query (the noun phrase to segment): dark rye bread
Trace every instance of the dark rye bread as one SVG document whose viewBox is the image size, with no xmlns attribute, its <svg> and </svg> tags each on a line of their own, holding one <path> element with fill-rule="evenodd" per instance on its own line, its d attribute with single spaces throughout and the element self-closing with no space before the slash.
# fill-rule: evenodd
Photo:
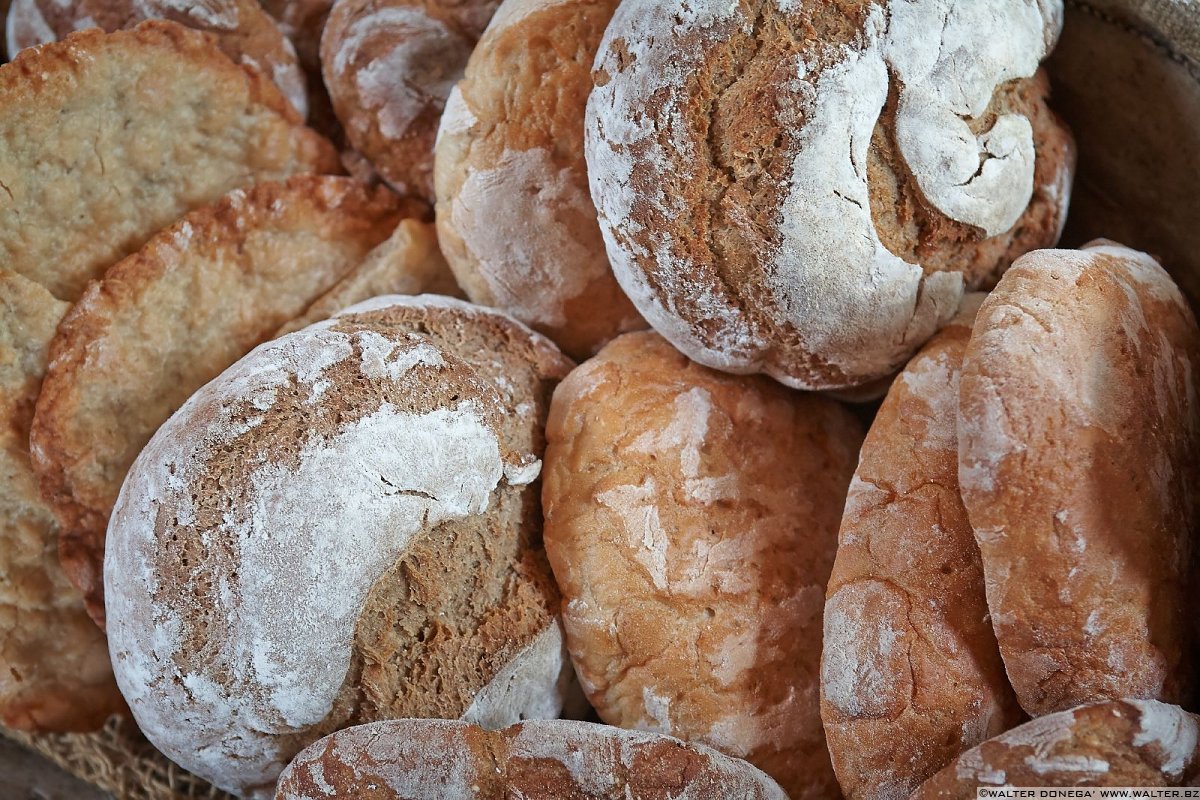
<svg viewBox="0 0 1200 800">
<path fill-rule="evenodd" d="M 962 754 L 913 793 L 910 800 L 974 800 L 980 788 L 992 786 L 1041 787 L 1157 787 L 1196 786 L 1200 778 L 1200 719 L 1178 707 L 1150 700 L 1122 700 L 1089 705 L 1040 717 L 1002 734 Z"/>
<path fill-rule="evenodd" d="M 526 717 L 558 716 L 571 695 L 571 674 L 555 610 L 559 600 L 541 551 L 537 478 L 546 405 L 555 381 L 571 366 L 548 342 L 507 318 L 454 301 L 422 297 L 394 314 L 382 300 L 262 346 L 196 394 L 156 435 L 132 469 L 113 516 L 105 571 L 111 647 L 119 683 L 146 735 L 173 760 L 224 789 L 266 797 L 287 759 L 320 736 L 344 726 L 395 716 L 450 716 L 499 727 Z"/>
<path fill-rule="evenodd" d="M 275 800 L 324 800 L 328 798 L 354 798 L 358 800 L 443 800 L 459 798 L 545 800 L 576 798 L 594 800 L 786 800 L 786 795 L 771 779 L 748 763 L 725 756 L 703 745 L 685 743 L 668 736 L 587 723 L 556 720 L 526 722 L 493 732 L 455 721 L 402 719 L 346 729 L 317 742 L 298 756 L 280 778 Z"/>
<path fill-rule="evenodd" d="M 680 8 L 650 0 L 622 3 L 600 45 L 585 131 L 589 178 L 613 270 L 642 315 L 670 341 L 700 363 L 735 372 L 764 372 L 798 388 L 846 388 L 892 373 L 954 312 L 964 288 L 983 286 L 1022 251 L 1055 242 L 1065 213 L 1073 159 L 1071 137 L 1045 105 L 1047 82 L 1036 71 L 1061 29 L 1062 2 L 965 4 L 879 0 L 694 2 Z"/>
</svg>

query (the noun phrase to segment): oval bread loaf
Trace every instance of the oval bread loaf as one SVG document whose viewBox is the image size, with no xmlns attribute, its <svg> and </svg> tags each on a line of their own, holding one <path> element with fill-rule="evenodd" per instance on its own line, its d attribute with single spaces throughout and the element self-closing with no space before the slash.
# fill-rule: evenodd
<svg viewBox="0 0 1200 800">
<path fill-rule="evenodd" d="M 275 800 L 316 800 L 371 797 L 380 800 L 448 800 L 460 798 L 521 798 L 525 800 L 562 800 L 567 797 L 594 800 L 730 800 L 786 800 L 786 796 L 769 777 L 745 762 L 730 758 L 702 745 L 690 744 L 659 734 L 623 730 L 602 725 L 556 720 L 528 721 L 494 732 L 456 721 L 408 719 L 380 722 L 339 731 L 309 746 L 281 775 Z"/>
<path fill-rule="evenodd" d="M 733 372 L 765 372 L 793 387 L 821 389 L 853 387 L 891 373 L 954 314 L 964 289 L 988 285 L 1018 254 L 1055 243 L 1065 214 L 1073 161 L 1071 136 L 1046 105 L 1048 83 L 1038 64 L 1051 50 L 1062 24 L 1062 1 L 840 0 L 700 0 L 681 6 L 672 0 L 628 0 L 620 5 L 600 47 L 584 135 L 591 189 L 616 277 L 647 321 L 687 355 L 706 365 Z"/>
<path fill-rule="evenodd" d="M 557 616 L 558 595 L 542 550 L 538 488 L 543 424 L 552 387 L 571 365 L 550 343 L 507 317 L 446 298 L 381 299 L 260 347 L 193 396 L 155 435 L 132 469 L 114 511 L 104 569 L 110 645 L 117 681 L 147 738 L 177 763 L 225 789 L 253 797 L 270 796 L 277 774 L 295 753 L 325 733 L 360 722 L 403 717 L 459 718 L 497 728 L 525 717 L 557 717 L 576 691 Z"/>
</svg>

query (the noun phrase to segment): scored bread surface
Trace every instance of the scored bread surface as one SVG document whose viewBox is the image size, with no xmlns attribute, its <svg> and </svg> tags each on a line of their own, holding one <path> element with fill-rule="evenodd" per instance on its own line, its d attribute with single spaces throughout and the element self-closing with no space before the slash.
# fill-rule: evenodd
<svg viewBox="0 0 1200 800">
<path fill-rule="evenodd" d="M 156 19 L 127 30 L 107 34 L 95 29 L 74 33 L 62 41 L 24 50 L 0 70 L 0 237 L 0 262 L 8 269 L 42 284 L 61 300 L 76 301 L 89 279 L 99 278 L 109 266 L 138 249 L 153 234 L 191 210 L 215 201 L 233 188 L 297 173 L 341 171 L 331 144 L 301 124 L 298 115 L 268 78 L 231 62 L 206 34 Z"/>
<path fill-rule="evenodd" d="M 962 751 L 1012 727 L 1022 716 L 1006 676 L 988 616 L 979 551 L 959 495 L 957 417 L 959 374 L 974 315 L 984 295 L 967 296 L 963 310 L 914 357 L 892 385 L 864 443 L 841 523 L 838 552 L 827 591 L 822 658 L 822 716 L 834 768 L 845 796 L 851 800 L 902 800 Z"/>
<path fill-rule="evenodd" d="M 1188 305 L 1166 272 L 1151 257 L 1105 241 L 1078 251 L 1038 251 L 1020 259 L 983 303 L 964 360 L 959 412 L 960 490 L 980 547 L 991 619 L 1009 677 L 1024 710 L 1036 716 L 1095 700 L 1134 697 L 1185 703 L 1194 690 L 1190 577 L 1196 509 L 1195 483 L 1200 417 L 1196 391 L 1200 334 Z"/>
<path fill-rule="evenodd" d="M 0 557 L 0 723 L 10 728 L 35 731 L 81 731 L 99 728 L 108 716 L 125 707 L 113 679 L 104 636 L 88 619 L 80 594 L 68 581 L 58 562 L 57 527 L 50 509 L 41 500 L 29 459 L 29 429 L 54 330 L 69 306 L 53 298 L 44 288 L 15 274 L 0 269 Z"/>
<path fill-rule="evenodd" d="M 837 790 L 818 713 L 822 604 L 837 545 L 837 526 L 863 432 L 850 411 L 829 399 L 797 394 L 766 378 L 729 376 L 690 362 L 655 333 L 641 332 L 621 335 L 568 377 L 556 391 L 549 421 L 544 500 L 547 552 L 564 597 L 563 617 L 572 658 L 584 689 L 602 719 L 612 725 L 658 731 L 705 744 L 749 761 L 776 779 L 793 798 L 822 798 Z"/>
<path fill-rule="evenodd" d="M 158 234 L 92 284 L 67 316 L 51 346 L 51 363 L 38 404 L 30 443 L 41 488 L 61 524 L 62 560 L 71 580 L 84 591 L 92 616 L 103 625 L 102 568 L 105 527 L 127 470 L 149 437 L 192 393 L 300 313 L 359 265 L 371 250 L 389 236 L 408 207 L 384 188 L 369 189 L 348 178 L 304 175 L 231 193 L 213 205 L 193 212 Z"/>
<path fill-rule="evenodd" d="M 267 797 L 278 773 L 295 753 L 322 735 L 350 724 L 395 717 L 464 717 L 502 726 L 525 716 L 557 716 L 570 697 L 570 671 L 556 616 L 558 597 L 541 548 L 537 484 L 542 426 L 549 390 L 570 365 L 550 344 L 509 319 L 442 298 L 388 298 L 263 345 L 194 395 L 156 434 L 131 471 L 114 512 L 105 569 L 110 645 L 119 683 L 143 731 L 173 760 L 224 789 Z"/>
<path fill-rule="evenodd" d="M 707 747 L 658 734 L 624 730 L 589 723 L 554 720 L 524 722 L 501 730 L 486 730 L 454 721 L 405 719 L 370 724 L 337 732 L 303 751 L 281 777 L 275 800 L 313 800 L 342 797 L 417 800 L 475 797 L 486 798 L 511 797 L 538 800 L 584 797 L 595 800 L 649 800 L 668 797 L 677 800 L 785 800 L 786 795 L 765 775 L 747 763 L 723 755 Z"/>
<path fill-rule="evenodd" d="M 1020 253 L 1056 241 L 1066 209 L 1073 159 L 1071 136 L 1045 105 L 1048 83 L 1038 69 L 1062 27 L 1062 4 L 1056 0 L 953 3 L 948 0 L 702 1 L 681 5 L 663 0 L 630 0 L 620 5 L 600 47 L 585 129 L 588 178 L 617 280 L 652 326 L 693 359 L 732 372 L 765 372 L 796 388 L 849 388 L 889 374 L 955 312 L 964 289 L 987 285 Z"/>
</svg>

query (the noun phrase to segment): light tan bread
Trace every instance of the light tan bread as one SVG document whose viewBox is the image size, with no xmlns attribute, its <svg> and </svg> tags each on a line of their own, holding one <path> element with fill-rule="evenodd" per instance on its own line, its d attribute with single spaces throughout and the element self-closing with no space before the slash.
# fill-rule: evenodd
<svg viewBox="0 0 1200 800">
<path fill-rule="evenodd" d="M 378 299 L 261 346 L 196 393 L 153 437 L 130 472 L 113 515 L 104 571 L 110 642 L 118 683 L 146 736 L 171 759 L 222 788 L 251 797 L 271 797 L 277 775 L 296 752 L 327 733 L 349 725 L 400 717 L 461 718 L 491 728 L 562 714 L 577 694 L 557 613 L 559 598 L 542 547 L 538 481 L 545 417 L 552 387 L 572 366 L 550 343 L 510 318 L 450 298 L 424 297 Z"/>
<path fill-rule="evenodd" d="M 786 796 L 770 778 L 747 763 L 723 755 L 707 747 L 658 734 L 623 730 L 589 723 L 554 720 L 525 722 L 494 732 L 460 722 L 440 720 L 394 720 L 342 730 L 315 743 L 299 755 L 282 775 L 274 800 L 315 800 L 329 798 L 371 798 L 375 800 L 444 800 L 448 798 L 521 798 L 525 800 L 562 800 L 576 797 L 591 800 L 650 800 L 655 797 L 682 800 L 786 800 Z"/>
<path fill-rule="evenodd" d="M 574 358 L 586 358 L 619 333 L 647 327 L 612 275 L 588 187 L 583 145 L 584 108 L 592 86 L 591 66 L 601 38 L 617 4 L 616 0 L 509 0 L 502 4 L 467 64 L 465 76 L 452 91 L 437 139 L 435 167 L 439 239 L 460 283 L 472 301 L 502 308 L 546 335 Z"/>
<path fill-rule="evenodd" d="M 319 50 L 320 40 L 333 0 L 263 0 L 261 7 L 275 19 L 283 31 L 293 43 L 302 65 L 315 77 L 319 79 L 320 67 Z"/>
<path fill-rule="evenodd" d="M 322 73 L 336 113 L 350 142 L 396 190 L 434 200 L 433 159 L 435 137 L 446 99 L 456 81 L 461 77 L 471 51 L 500 0 L 336 0 L 323 31 L 321 45 Z"/>
<path fill-rule="evenodd" d="M 821 711 L 832 761 L 844 795 L 850 800 L 905 800 L 920 784 L 963 751 L 1014 726 L 1023 717 L 1006 676 L 988 616 L 979 552 L 959 494 L 957 412 L 962 359 L 983 294 L 970 294 L 959 314 L 918 352 L 893 383 L 866 437 L 842 518 L 837 556 L 828 587 L 824 618 Z"/>
<path fill-rule="evenodd" d="M 234 188 L 295 173 L 338 171 L 337 156 L 329 143 L 302 125 L 295 111 L 268 78 L 231 62 L 207 35 L 170 22 L 148 21 L 131 30 L 106 34 L 94 29 L 76 33 L 59 42 L 25 50 L 0 70 L 0 233 L 0 264 L 43 285 L 60 299 L 75 301 L 87 283 L 188 211 L 215 201 Z"/>
<path fill-rule="evenodd" d="M 544 494 L 546 550 L 564 598 L 563 615 L 571 656 L 586 694 L 603 720 L 617 726 L 663 732 L 747 759 L 779 782 L 794 800 L 827 797 L 838 792 L 819 717 L 819 674 L 823 599 L 837 545 L 837 526 L 863 432 L 849 410 L 829 399 L 795 393 L 766 378 L 729 376 L 691 362 L 655 333 L 641 332 L 621 335 L 568 377 L 555 393 L 548 428 Z"/>
<path fill-rule="evenodd" d="M 300 316 L 284 325 L 276 335 L 286 334 L 331 317 L 350 306 L 377 296 L 431 294 L 460 297 L 461 293 L 451 271 L 439 249 L 434 226 L 412 219 L 401 220 L 390 237 L 369 253 L 362 263 L 317 300 Z"/>
<path fill-rule="evenodd" d="M 918 789 L 911 800 L 974 800 L 980 788 L 1003 786 L 1025 787 L 1151 787 L 1196 786 L 1200 776 L 1200 752 L 1197 748 L 1199 729 L 1197 717 L 1179 707 L 1149 700 L 1127 700 L 1104 702 L 1050 714 L 1021 725 L 966 752 Z"/>
<path fill-rule="evenodd" d="M 959 431 L 961 493 L 980 547 L 992 622 L 1008 674 L 1023 708 L 1034 717 L 1094 700 L 1133 697 L 1186 703 L 1196 683 L 1188 629 L 1193 622 L 1187 579 L 1193 552 L 1200 420 L 1195 381 L 1200 371 L 1200 332 L 1186 302 L 1165 271 L 1148 256 L 1108 242 L 1096 242 L 1081 251 L 1039 251 L 1019 260 L 983 304 L 966 354 L 961 384 Z"/>
<path fill-rule="evenodd" d="M 1074 152 L 1070 134 L 1046 105 L 1049 83 L 1038 66 L 1056 41 L 1062 22 L 1062 0 L 956 3 L 951 0 L 738 0 L 701 0 L 684 5 L 660 0 L 630 0 L 620 5 L 600 47 L 585 129 L 589 181 L 615 275 L 652 327 L 696 361 L 734 373 L 764 372 L 795 388 L 850 388 L 893 373 L 954 313 L 964 290 L 988 285 L 1021 253 L 1056 242 L 1067 208 Z"/>
<path fill-rule="evenodd" d="M 31 439 L 34 464 L 43 494 L 62 526 L 60 556 L 69 577 L 84 593 L 92 617 L 103 626 L 102 565 L 108 517 L 129 467 L 156 429 L 196 390 L 299 314 L 353 271 L 374 247 L 387 238 L 408 208 L 386 188 L 368 189 L 346 177 L 296 176 L 283 183 L 262 183 L 249 190 L 236 190 L 213 205 L 193 212 L 153 237 L 143 248 L 110 269 L 103 279 L 92 284 L 64 320 L 51 346 L 51 362 L 38 403 Z"/>
<path fill-rule="evenodd" d="M 294 48 L 271 17 L 267 15 L 255 0 L 201 0 L 195 3 L 176 0 L 14 0 L 7 24 L 7 39 L 10 52 L 61 39 L 78 30 L 97 27 L 109 32 L 132 27 L 147 19 L 165 19 L 211 34 L 223 52 L 233 61 L 259 71 L 273 81 L 302 117 L 307 115 L 307 83 Z"/>
<path fill-rule="evenodd" d="M 83 731 L 99 728 L 108 716 L 125 707 L 113 680 L 105 638 L 86 615 L 81 596 L 68 581 L 59 564 L 57 528 L 52 513 L 41 501 L 29 460 L 29 427 L 46 363 L 50 340 L 69 305 L 53 298 L 44 288 L 15 274 L 0 269 L 0 421 L 0 574 L 0 722 L 6 727 L 29 731 Z"/>
</svg>

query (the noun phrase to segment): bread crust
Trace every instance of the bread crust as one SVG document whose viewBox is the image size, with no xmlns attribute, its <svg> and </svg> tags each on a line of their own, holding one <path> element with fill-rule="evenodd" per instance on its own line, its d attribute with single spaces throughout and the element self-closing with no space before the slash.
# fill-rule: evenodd
<svg viewBox="0 0 1200 800">
<path fill-rule="evenodd" d="M 621 335 L 568 377 L 556 391 L 547 430 L 546 476 L 543 491 L 547 553 L 564 598 L 563 617 L 572 659 L 587 696 L 603 720 L 619 727 L 653 730 L 706 744 L 751 762 L 776 779 L 793 798 L 824 798 L 837 791 L 818 712 L 821 607 L 836 548 L 836 528 L 863 431 L 848 410 L 829 399 L 796 394 L 765 378 L 729 376 L 692 363 L 655 333 L 645 332 Z"/>
<path fill-rule="evenodd" d="M 75 301 L 90 279 L 98 278 L 110 265 L 136 250 L 153 234 L 191 210 L 215 201 L 234 188 L 295 173 L 340 171 L 336 153 L 328 142 L 302 125 L 294 109 L 264 75 L 232 63 L 207 35 L 170 22 L 151 20 L 132 29 L 107 34 L 95 29 L 74 33 L 63 40 L 23 51 L 0 71 L 0 225 L 0 260 L 8 269 L 43 284 L 58 298 Z"/>
<path fill-rule="evenodd" d="M 176 0 L 70 0 L 66 4 L 53 0 L 15 0 L 7 25 L 8 46 L 11 52 L 61 39 L 78 29 L 99 28 L 109 32 L 131 27 L 148 19 L 165 19 L 212 34 L 223 52 L 233 61 L 261 72 L 274 82 L 302 117 L 307 116 L 307 85 L 293 46 L 255 0 L 206 0 L 184 4 Z"/>
<path fill-rule="evenodd" d="M 1199 719 L 1181 708 L 1151 700 L 1126 700 L 1098 703 L 1048 715 L 1026 723 L 965 752 L 911 795 L 914 800 L 944 800 L 976 798 L 977 789 L 988 786 L 1089 787 L 1122 787 L 1195 786 L 1200 774 L 1200 752 L 1197 748 Z"/>
<path fill-rule="evenodd" d="M 51 362 L 37 406 L 30 442 L 41 492 L 59 520 L 62 564 L 74 584 L 84 593 L 90 615 L 103 627 L 102 561 L 108 517 L 128 469 L 150 436 L 193 392 L 274 333 L 283 322 L 297 316 L 362 262 L 371 249 L 387 238 L 409 207 L 384 188 L 369 189 L 345 177 L 300 175 L 281 183 L 262 183 L 249 190 L 236 190 L 211 206 L 194 211 L 153 237 L 137 252 L 112 267 L 101 281 L 93 282 L 62 323 L 51 345 Z"/>
<path fill-rule="evenodd" d="M 109 715 L 125 709 L 114 681 L 103 634 L 88 619 L 78 592 L 71 586 L 58 563 L 57 528 L 52 513 L 40 499 L 29 458 L 29 426 L 47 359 L 50 340 L 68 305 L 53 298 L 44 288 L 15 274 L 0 269 L 0 557 L 0 724 L 24 731 L 89 731 L 100 727 Z"/>
<path fill-rule="evenodd" d="M 434 200 L 433 151 L 439 120 L 452 86 L 462 75 L 469 56 L 500 0 L 337 0 L 330 14 L 321 39 L 322 72 L 336 113 L 353 148 L 367 158 L 384 179 L 398 191 Z"/>
<path fill-rule="evenodd" d="M 916 2 L 739 0 L 736 4 L 708 0 L 679 8 L 659 0 L 622 2 L 600 46 L 585 130 L 589 178 L 611 264 L 621 285 L 650 324 L 694 360 L 732 373 L 764 372 L 795 388 L 826 389 L 855 387 L 893 372 L 954 313 L 964 289 L 982 286 L 1022 251 L 1055 242 L 1065 213 L 1073 157 L 1070 136 L 1045 105 L 1046 81 L 1035 75 L 1061 27 L 1061 2 L 967 5 L 938 0 Z"/>
<path fill-rule="evenodd" d="M 599 42 L 617 4 L 616 0 L 510 0 L 502 5 L 468 60 L 465 76 L 451 93 L 437 138 L 435 168 L 439 237 L 452 267 L 472 301 L 502 308 L 551 338 L 573 358 L 587 358 L 616 335 L 647 326 L 612 274 L 588 188 L 583 142 L 584 108 L 592 86 L 591 67 Z"/>
<path fill-rule="evenodd" d="M 331 797 L 371 798 L 375 800 L 439 800 L 450 797 L 516 797 L 539 800 L 586 797 L 592 800 L 638 800 L 667 797 L 683 800 L 786 800 L 786 796 L 771 779 L 747 763 L 733 759 L 707 747 L 656 734 L 623 730 L 589 723 L 554 720 L 526 722 L 494 731 L 445 720 L 396 720 L 340 731 L 312 745 L 297 757 L 281 777 L 275 800 L 314 800 Z"/>
<path fill-rule="evenodd" d="M 1200 332 L 1188 306 L 1166 272 L 1148 256 L 1108 242 L 1096 242 L 1079 251 L 1038 251 L 1019 260 L 984 302 L 965 357 L 959 410 L 960 452 L 959 475 L 963 499 L 981 551 L 989 608 L 1006 669 L 1023 708 L 1036 716 L 1095 700 L 1133 697 L 1185 702 L 1193 691 L 1188 580 L 1196 519 L 1195 477 L 1200 424 L 1195 382 L 1200 354 Z"/>
<path fill-rule="evenodd" d="M 838 553 L 828 585 L 823 638 L 821 712 L 832 760 L 844 795 L 851 800 L 904 800 L 924 781 L 964 750 L 1013 727 L 1022 715 L 1006 676 L 988 616 L 979 551 L 959 495 L 957 417 L 959 375 L 974 316 L 983 295 L 968 295 L 963 311 L 922 348 L 893 383 L 864 442 L 841 524 Z"/>
</svg>

